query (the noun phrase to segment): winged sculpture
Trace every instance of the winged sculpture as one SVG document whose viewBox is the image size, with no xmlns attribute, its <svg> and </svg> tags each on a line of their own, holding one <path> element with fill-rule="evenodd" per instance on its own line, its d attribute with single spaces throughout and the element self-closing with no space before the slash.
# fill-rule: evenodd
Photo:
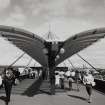
<svg viewBox="0 0 105 105">
<path fill-rule="evenodd" d="M 12 44 L 16 45 L 16 46 L 25 52 L 34 59 L 38 62 L 43 66 L 48 66 L 48 56 L 45 54 L 43 49 L 47 48 L 46 47 L 45 43 L 47 42 L 46 40 L 42 38 L 35 34 L 25 30 L 9 26 L 6 26 L 0 25 L 0 34 L 1 36 L 6 38 L 8 41 L 12 42 Z M 64 41 L 63 42 L 62 48 L 66 51 L 62 54 L 61 55 L 58 51 L 58 53 L 60 57 L 55 61 L 55 65 L 57 65 L 61 63 L 63 61 L 69 57 L 70 57 L 75 54 L 87 47 L 91 45 L 95 42 L 104 37 L 105 35 L 105 28 L 97 28 L 99 29 L 94 29 L 83 32 L 76 34 Z"/>
</svg>

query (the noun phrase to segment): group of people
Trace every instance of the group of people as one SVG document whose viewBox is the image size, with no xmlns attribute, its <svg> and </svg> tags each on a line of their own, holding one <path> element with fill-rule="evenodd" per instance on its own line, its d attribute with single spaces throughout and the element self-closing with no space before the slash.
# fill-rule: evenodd
<svg viewBox="0 0 105 105">
<path fill-rule="evenodd" d="M 65 72 L 61 71 L 55 73 L 55 86 L 58 88 L 62 88 L 66 89 L 66 85 L 68 85 L 68 89 L 70 90 L 74 89 L 72 88 L 72 84 L 74 81 L 77 85 L 77 91 L 80 91 L 79 87 L 79 83 L 83 83 L 83 84 L 86 88 L 86 90 L 89 96 L 88 101 L 90 104 L 92 101 L 92 97 L 91 99 L 92 93 L 92 87 L 95 86 L 94 77 L 93 77 L 91 72 L 89 71 L 91 70 L 87 70 L 83 72 L 79 72 L 78 70 L 74 71 L 71 71 L 69 70 Z"/>
<path fill-rule="evenodd" d="M 10 101 L 11 92 L 13 84 L 14 85 L 18 85 L 20 83 L 21 79 L 21 72 L 20 74 L 19 69 L 14 69 L 16 68 L 8 67 L 10 68 L 5 68 L 2 72 L 0 76 L 0 83 L 1 87 L 4 87 L 6 96 L 6 101 L 5 99 L 6 105 L 8 105 L 8 104 Z M 29 74 L 28 72 L 29 78 L 37 78 L 42 74 L 42 70 L 39 70 L 39 74 L 36 70 L 30 70 Z"/>
<path fill-rule="evenodd" d="M 75 82 L 76 82 L 77 86 L 77 91 L 79 91 L 79 82 L 83 83 L 85 85 L 86 89 L 87 92 L 89 96 L 88 101 L 90 104 L 92 101 L 92 97 L 91 99 L 92 93 L 92 87 L 95 86 L 94 78 L 93 77 L 89 70 L 84 71 L 86 72 L 80 73 L 80 72 L 76 70 L 77 71 L 72 71 L 68 70 L 67 72 L 59 71 L 60 72 L 55 72 L 55 86 L 58 88 L 66 89 L 65 82 L 67 85 L 66 81 L 68 81 L 69 90 L 70 90 L 74 89 L 72 87 L 72 83 Z M 12 87 L 12 86 L 19 77 L 20 74 L 19 73 L 16 69 L 15 71 L 11 68 L 7 68 L 9 69 L 5 69 L 2 74 L 1 77 L 0 77 L 3 83 L 5 89 L 6 97 L 6 102 L 8 103 L 10 102 L 10 98 Z"/>
</svg>

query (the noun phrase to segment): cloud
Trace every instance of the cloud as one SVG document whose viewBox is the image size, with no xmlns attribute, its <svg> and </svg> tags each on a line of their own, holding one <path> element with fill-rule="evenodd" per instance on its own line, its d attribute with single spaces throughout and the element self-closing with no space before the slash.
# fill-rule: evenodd
<svg viewBox="0 0 105 105">
<path fill-rule="evenodd" d="M 101 22 L 102 23 L 104 19 L 105 15 L 104 8 L 105 10 L 105 2 L 104 4 L 105 0 L 100 0 L 102 1 L 96 0 L 73 0 L 75 1 L 71 0 L 68 0 L 67 9 L 68 16 L 71 16 L 72 17 L 81 19 L 90 21 Z"/>
<path fill-rule="evenodd" d="M 105 8 L 104 3 L 105 5 L 105 0 L 100 0 L 102 1 L 96 0 L 21 0 L 11 0 L 11 5 L 9 7 L 11 11 L 11 15 L 15 10 L 16 6 L 20 8 L 23 13 L 22 14 L 26 15 L 28 20 L 26 23 L 28 25 L 37 26 L 46 22 L 51 21 L 56 18 L 59 20 L 59 18 L 63 18 L 62 17 L 66 19 L 66 18 L 73 19 L 71 18 L 77 19 L 89 21 L 94 22 L 98 22 L 99 20 L 99 24 L 103 24 L 104 19 L 105 15 L 104 8 Z M 6 3 L 3 4 L 10 4 L 9 0 L 0 0 Z M 7 6 L 2 6 L 5 7 Z M 17 23 L 18 25 L 18 22 Z"/>
<path fill-rule="evenodd" d="M 0 0 L 0 12 L 7 8 L 10 4 L 10 0 Z"/>
<path fill-rule="evenodd" d="M 105 8 L 104 4 L 105 0 L 100 0 L 102 1 L 96 0 L 33 0 L 35 1 L 31 0 L 23 0 L 23 4 L 24 4 L 22 9 L 24 10 L 27 15 L 29 15 L 30 22 L 29 20 L 27 23 L 28 25 L 37 26 L 43 24 L 47 22 L 53 21 L 55 19 L 59 21 L 59 19 L 63 18 L 68 19 L 74 19 L 79 21 L 83 20 L 89 22 L 95 23 L 103 25 L 105 25 L 103 22 L 105 17 L 105 15 L 104 8 Z"/>
<path fill-rule="evenodd" d="M 20 28 L 24 28 L 28 30 L 32 31 L 36 33 L 38 32 L 38 35 L 44 34 L 44 33 L 48 32 L 49 28 L 49 22 L 51 25 L 51 30 L 57 35 L 64 38 L 67 38 L 76 33 L 90 29 L 97 27 L 100 27 L 105 26 L 104 20 L 105 18 L 105 11 L 104 13 L 105 7 L 105 0 L 11 0 L 11 3 L 10 0 L 0 0 L 0 12 L 2 12 L 2 14 L 0 14 L 0 24 L 9 25 L 15 26 Z M 101 55 L 102 54 L 103 57 L 104 53 L 102 53 L 102 50 L 105 51 L 103 47 L 104 43 L 99 44 L 95 46 L 95 49 L 91 48 L 93 47 L 88 47 L 91 49 L 83 50 L 85 51 L 81 54 L 85 53 L 84 54 L 90 55 L 90 58 L 96 54 L 97 56 L 96 51 L 98 54 L 98 52 L 101 54 L 97 55 L 101 57 L 99 58 L 102 58 Z M 100 46 L 100 48 L 98 49 L 97 46 Z M 102 49 L 101 50 L 100 52 L 97 50 Z M 93 51 L 94 52 L 90 54 L 91 51 Z M 1 20 L 2 16 L 4 18 Z M 84 52 L 86 51 L 87 53 Z"/>
<path fill-rule="evenodd" d="M 13 13 L 12 11 L 6 19 L 5 17 L 5 21 L 1 22 L 3 25 L 6 25 L 19 27 L 23 27 L 25 23 L 26 19 L 25 15 L 23 14 L 21 8 L 17 6 L 16 6 L 13 11 Z"/>
<path fill-rule="evenodd" d="M 65 18 L 65 21 L 67 18 L 72 19 L 72 18 L 79 21 L 79 20 L 83 20 L 91 22 L 97 22 L 98 24 L 102 24 L 104 25 L 103 21 L 104 21 L 105 14 L 104 9 L 105 0 L 100 0 L 102 1 L 96 0 L 12 0 L 10 7 L 11 13 L 15 11 L 16 6 L 20 8 L 21 8 L 22 14 L 25 14 L 23 15 L 27 16 L 28 21 L 25 21 L 25 25 L 28 27 L 33 26 L 31 27 L 36 27 L 47 22 L 51 21 L 55 19 L 58 20 L 62 18 Z M 19 24 L 18 21 L 17 24 Z M 23 20 L 24 22 L 24 19 Z"/>
</svg>

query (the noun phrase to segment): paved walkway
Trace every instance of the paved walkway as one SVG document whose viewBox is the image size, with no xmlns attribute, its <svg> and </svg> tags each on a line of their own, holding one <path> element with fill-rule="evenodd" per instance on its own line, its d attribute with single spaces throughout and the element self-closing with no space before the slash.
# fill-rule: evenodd
<svg viewBox="0 0 105 105">
<path fill-rule="evenodd" d="M 12 94 L 11 99 L 11 103 L 10 101 L 9 105 L 90 105 L 88 104 L 95 105 L 105 105 L 105 95 L 102 94 L 94 90 L 93 89 L 92 103 L 88 103 L 86 99 L 88 98 L 86 97 L 88 97 L 84 86 L 80 86 L 80 90 L 78 93 L 76 90 L 76 86 L 77 85 L 73 84 L 73 89 L 75 90 L 71 91 L 66 91 L 59 89 L 56 90 L 56 95 L 49 95 L 49 91 L 48 86 L 49 88 L 49 83 L 46 81 L 45 80 L 40 88 L 40 91 L 36 92 L 38 93 L 34 95 L 35 96 L 29 97 L 25 95 L 19 94 Z M 5 105 L 4 101 L 0 100 L 0 105 Z M 1 93 L 0 96 L 4 95 L 4 93 Z"/>
<path fill-rule="evenodd" d="M 24 93 L 24 91 L 32 85 L 36 80 L 34 79 L 25 79 L 21 81 L 19 85 L 13 86 L 12 90 L 12 94 L 20 94 Z M 4 93 L 5 91 L 5 89 L 3 87 L 1 90 L 0 88 L 0 93 Z"/>
</svg>

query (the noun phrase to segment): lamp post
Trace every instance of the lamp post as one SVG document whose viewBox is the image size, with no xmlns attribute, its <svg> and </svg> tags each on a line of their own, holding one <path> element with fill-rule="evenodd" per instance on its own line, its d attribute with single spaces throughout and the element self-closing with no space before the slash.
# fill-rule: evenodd
<svg viewBox="0 0 105 105">
<path fill-rule="evenodd" d="M 55 66 L 55 61 L 61 57 L 57 54 L 59 53 L 63 54 L 64 53 L 64 49 L 59 46 L 60 44 L 64 44 L 62 43 L 59 44 L 59 42 L 46 42 L 45 44 L 46 48 L 44 49 L 44 51 L 48 57 L 48 62 L 49 72 L 49 76 L 51 88 L 50 87 L 51 95 L 54 95 L 55 93 L 55 70 L 56 64 Z M 45 50 L 46 49 L 47 47 L 47 50 Z"/>
</svg>

